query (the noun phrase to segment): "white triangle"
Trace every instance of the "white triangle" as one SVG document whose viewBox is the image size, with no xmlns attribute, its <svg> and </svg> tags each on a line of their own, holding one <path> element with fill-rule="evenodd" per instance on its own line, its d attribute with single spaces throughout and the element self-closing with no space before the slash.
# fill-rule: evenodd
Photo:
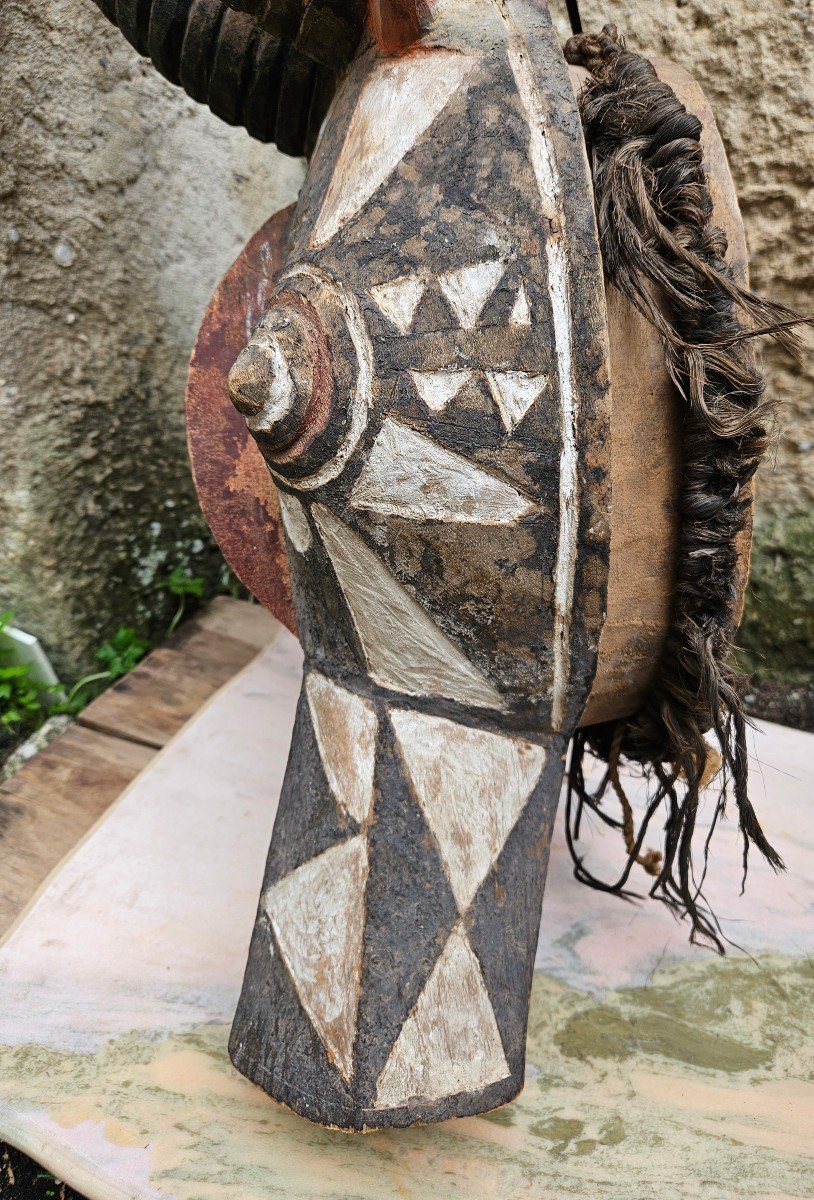
<svg viewBox="0 0 814 1200">
<path fill-rule="evenodd" d="M 433 1101 L 457 1094 L 479 1090 L 508 1077 L 510 1073 L 495 1016 L 478 961 L 463 930 L 457 926 L 452 932 L 412 1011 L 407 1018 L 378 1080 L 374 1106 L 378 1109 L 403 1107 L 412 1101 Z"/>
<path fill-rule="evenodd" d="M 446 449 L 409 427 L 389 418 L 384 423 L 351 496 L 351 504 L 357 508 L 419 520 L 437 520 L 449 522 L 468 522 L 492 525 L 513 523 L 534 511 L 534 504 L 507 483 L 482 469 L 465 457 Z"/>
<path fill-rule="evenodd" d="M 434 47 L 432 51 L 381 60 L 369 73 L 357 102 L 311 238 L 312 246 L 325 244 L 363 207 L 435 120 L 470 72 L 476 59 L 466 54 Z"/>
<path fill-rule="evenodd" d="M 373 787 L 377 720 L 373 706 L 368 700 L 339 686 L 324 675 L 312 671 L 306 680 L 306 691 L 319 752 L 331 790 L 344 811 L 361 824 L 370 816 L 373 804 Z"/>
<path fill-rule="evenodd" d="M 499 693 L 488 680 L 445 635 L 417 602 L 397 581 L 367 544 L 325 506 L 313 505 L 312 512 L 354 622 L 372 678 L 384 687 L 416 696 L 439 695 L 478 707 L 502 708 L 504 703 Z"/>
<path fill-rule="evenodd" d="M 371 287 L 370 293 L 379 308 L 387 318 L 395 324 L 402 334 L 407 334 L 411 326 L 416 310 L 425 290 L 426 284 L 416 276 L 406 276 L 389 282 Z"/>
<path fill-rule="evenodd" d="M 519 424 L 546 387 L 548 380 L 546 375 L 532 375 L 525 372 L 513 371 L 486 371 L 487 380 L 494 399 L 500 411 L 505 428 L 510 432 Z"/>
<path fill-rule="evenodd" d="M 406 710 L 393 710 L 391 718 L 400 751 L 416 797 L 435 836 L 449 881 L 461 913 L 467 909 L 496 859 L 540 777 L 546 759 L 544 748 L 523 739 L 503 736 L 465 726 L 453 721 Z"/>
<path fill-rule="evenodd" d="M 530 307 L 526 290 L 525 285 L 521 282 L 509 319 L 509 323 L 515 326 L 530 326 L 531 320 Z"/>
<path fill-rule="evenodd" d="M 461 268 L 439 277 L 439 285 L 443 294 L 449 302 L 464 329 L 473 329 L 487 300 L 496 287 L 505 270 L 505 264 L 499 261 L 488 261 Z"/>
<path fill-rule="evenodd" d="M 471 376 L 471 370 L 430 372 L 411 370 L 410 373 L 419 395 L 428 408 L 434 412 L 443 411 Z"/>
<path fill-rule="evenodd" d="M 368 872 L 367 837 L 360 835 L 333 846 L 294 870 L 267 891 L 263 901 L 281 952 L 304 1009 L 338 1071 L 347 1082 L 353 1075 L 353 1055 L 360 987 L 365 913 L 364 895 Z"/>
<path fill-rule="evenodd" d="M 278 489 L 278 496 L 281 516 L 285 530 L 296 551 L 302 554 L 306 553 L 310 547 L 312 539 L 310 528 L 304 507 L 295 497 L 282 489 Z"/>
</svg>

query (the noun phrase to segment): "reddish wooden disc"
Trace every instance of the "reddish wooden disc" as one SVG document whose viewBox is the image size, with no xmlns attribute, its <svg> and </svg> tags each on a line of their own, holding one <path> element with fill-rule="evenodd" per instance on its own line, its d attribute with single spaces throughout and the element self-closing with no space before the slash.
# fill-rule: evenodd
<svg viewBox="0 0 814 1200">
<path fill-rule="evenodd" d="M 297 632 L 285 546 L 275 485 L 241 415 L 232 406 L 227 385 L 228 372 L 265 311 L 274 276 L 281 263 L 286 233 L 293 208 L 276 213 L 254 236 L 219 283 L 204 317 L 192 354 L 186 392 L 187 437 L 193 476 L 204 516 L 226 560 L 241 582 L 292 632 Z"/>
</svg>

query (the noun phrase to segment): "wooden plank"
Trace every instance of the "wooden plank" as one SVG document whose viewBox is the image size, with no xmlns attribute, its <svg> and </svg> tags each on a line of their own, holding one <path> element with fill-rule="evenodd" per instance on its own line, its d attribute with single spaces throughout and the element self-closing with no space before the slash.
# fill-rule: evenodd
<svg viewBox="0 0 814 1200">
<path fill-rule="evenodd" d="M 0 935 L 15 920 L 43 880 L 154 756 L 153 749 L 88 729 L 73 726 L 0 787 Z"/>
<path fill-rule="evenodd" d="M 222 597 L 215 600 L 163 646 L 152 652 L 138 667 L 90 705 L 73 726 L 0 787 L 0 936 L 18 916 L 45 878 L 160 749 L 203 704 L 275 637 L 280 625 L 262 606 Z"/>
<path fill-rule="evenodd" d="M 260 647 L 272 640 L 279 626 L 275 620 L 258 605 L 221 598 L 211 604 L 205 614 L 190 621 L 172 638 L 152 652 L 142 663 L 85 709 L 77 721 L 81 726 L 119 736 L 157 749 L 162 747 L 211 696 L 254 657 Z"/>
<path fill-rule="evenodd" d="M 250 645 L 258 652 L 273 640 L 279 631 L 279 623 L 262 604 L 234 600 L 227 597 L 217 597 L 193 620 L 197 628 L 225 635 Z"/>
</svg>

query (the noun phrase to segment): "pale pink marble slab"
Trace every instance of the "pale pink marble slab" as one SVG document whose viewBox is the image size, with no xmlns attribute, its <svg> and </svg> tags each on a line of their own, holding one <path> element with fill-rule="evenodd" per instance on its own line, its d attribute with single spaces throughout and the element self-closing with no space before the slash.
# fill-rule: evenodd
<svg viewBox="0 0 814 1200">
<path fill-rule="evenodd" d="M 728 816 L 715 833 L 704 891 L 727 937 L 750 954 L 769 949 L 797 956 L 812 951 L 814 941 L 814 735 L 758 721 L 750 732 L 750 793 L 765 830 L 786 864 L 787 871 L 777 876 L 756 851 L 750 853 L 747 885 L 741 896 L 742 860 L 735 805 L 729 804 Z M 661 903 L 626 904 L 603 892 L 589 889 L 575 881 L 563 831 L 563 809 L 561 805 L 551 853 L 536 967 L 577 986 L 597 988 L 644 983 L 655 965 L 698 956 L 706 952 L 688 943 L 686 924 L 677 922 Z M 586 862 L 603 880 L 614 881 L 623 865 L 620 838 L 589 819 L 583 822 L 581 848 L 587 849 Z M 713 787 L 706 795 L 698 825 L 706 833 L 716 797 Z M 629 886 L 645 895 L 648 877 L 634 870 Z M 638 780 L 628 778 L 627 789 L 632 799 L 644 790 Z M 611 796 L 605 803 L 612 812 L 614 800 Z M 658 845 L 657 839 L 648 839 L 646 846 Z"/>
<path fill-rule="evenodd" d="M 814 1115 L 814 1087 L 801 1065 L 799 1079 L 781 1065 L 748 1075 L 689 1065 L 685 1057 L 584 1060 L 561 1047 L 538 1021 L 549 1009 L 567 1032 L 572 1015 L 657 979 L 714 979 L 712 957 L 687 945 L 687 932 L 659 904 L 629 905 L 575 883 L 560 826 L 553 847 L 537 961 L 530 1080 L 519 1102 L 497 1115 L 354 1140 L 316 1129 L 274 1104 L 227 1066 L 225 1041 L 242 974 L 300 684 L 301 654 L 296 641 L 285 632 L 211 701 L 134 783 L 54 876 L 0 948 L 0 1133 L 96 1200 L 300 1197 L 527 1197 L 707 1197 L 809 1197 L 801 1183 L 807 1152 L 801 1124 Z M 814 853 L 810 807 L 814 786 L 814 736 L 762 723 L 753 737 L 755 792 L 767 830 L 790 867 L 779 879 L 754 858 L 746 896 L 739 899 L 739 857 L 733 820 L 719 839 L 709 893 L 729 935 L 755 955 L 768 950 L 802 962 L 814 944 Z M 642 1127 L 661 1104 L 659 1170 L 683 1191 L 642 1191 L 655 1169 L 651 1133 L 617 1143 L 615 1120 Z M 719 1145 L 724 1130 L 755 1159 L 737 1189 Z M 619 843 L 604 835 L 588 841 L 594 865 L 610 877 L 619 864 Z M 800 1062 L 812 1059 L 812 1042 L 798 1041 Z M 773 1113 L 757 1135 L 753 1125 L 764 1110 Z M 745 1046 L 755 1029 L 741 1021 Z"/>
</svg>

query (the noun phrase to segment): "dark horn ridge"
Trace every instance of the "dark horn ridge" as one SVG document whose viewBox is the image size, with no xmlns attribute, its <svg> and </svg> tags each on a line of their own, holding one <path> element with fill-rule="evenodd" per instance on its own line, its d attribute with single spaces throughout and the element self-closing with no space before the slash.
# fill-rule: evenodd
<svg viewBox="0 0 814 1200">
<path fill-rule="evenodd" d="M 363 0 L 220 0 L 93 0 L 107 18 L 116 25 L 139 54 L 150 59 L 159 72 L 228 124 L 242 126 L 258 141 L 275 143 L 282 152 L 294 156 L 310 154 L 335 90 L 339 73 L 351 58 L 361 38 L 364 25 Z"/>
</svg>

